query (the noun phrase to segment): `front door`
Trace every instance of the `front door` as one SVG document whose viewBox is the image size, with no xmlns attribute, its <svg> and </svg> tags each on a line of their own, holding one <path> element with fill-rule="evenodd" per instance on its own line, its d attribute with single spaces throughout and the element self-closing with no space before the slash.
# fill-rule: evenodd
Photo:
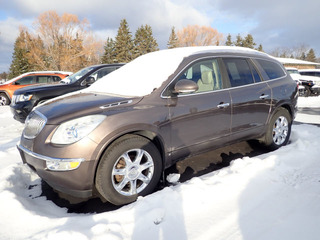
<svg viewBox="0 0 320 240">
<path fill-rule="evenodd" d="M 177 81 L 187 79 L 196 82 L 199 88 L 196 92 L 188 94 L 180 94 L 174 97 L 168 99 L 171 137 L 171 145 L 169 151 L 171 152 L 174 159 L 178 159 L 198 153 L 210 147 L 219 146 L 226 142 L 230 133 L 231 121 L 231 101 L 228 89 L 225 89 L 220 72 L 217 59 L 207 59 L 195 63 L 186 69 Z"/>
</svg>

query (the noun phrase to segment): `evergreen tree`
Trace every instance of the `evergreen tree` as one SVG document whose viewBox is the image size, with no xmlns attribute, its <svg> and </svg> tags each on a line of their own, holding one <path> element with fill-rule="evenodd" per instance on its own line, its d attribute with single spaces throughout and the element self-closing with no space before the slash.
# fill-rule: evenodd
<svg viewBox="0 0 320 240">
<path fill-rule="evenodd" d="M 300 58 L 302 60 L 306 60 L 306 57 L 305 52 L 302 52 Z"/>
<path fill-rule="evenodd" d="M 118 63 L 122 62 L 126 63 L 131 61 L 132 59 L 133 43 L 132 36 L 129 29 L 126 19 L 122 19 L 124 20 L 121 20 L 117 35 L 115 41 L 115 47 L 114 51 L 116 58 L 114 62 Z"/>
<path fill-rule="evenodd" d="M 236 41 L 234 43 L 235 46 L 243 47 L 243 40 L 241 36 L 240 35 L 239 33 L 236 37 Z"/>
<path fill-rule="evenodd" d="M 167 48 L 169 49 L 176 48 L 180 45 L 179 44 L 178 38 L 175 32 L 175 28 L 173 27 L 172 26 L 171 32 L 168 43 L 167 44 Z"/>
<path fill-rule="evenodd" d="M 228 34 L 226 43 L 224 44 L 227 46 L 233 46 L 233 43 L 231 39 L 231 35 L 229 34 Z"/>
<path fill-rule="evenodd" d="M 242 46 L 245 47 L 253 49 L 255 48 L 253 47 L 257 44 L 256 43 L 255 44 L 253 38 L 251 34 L 248 34 L 242 42 Z"/>
<path fill-rule="evenodd" d="M 261 51 L 259 52 L 264 52 L 263 48 L 261 44 L 259 44 L 258 48 L 255 50 Z"/>
<path fill-rule="evenodd" d="M 148 25 L 146 25 L 139 28 L 138 28 L 135 34 L 134 44 L 133 59 L 145 54 L 151 52 L 159 50 L 158 47 L 158 45 L 155 39 L 152 34 L 152 28 Z"/>
<path fill-rule="evenodd" d="M 316 58 L 314 50 L 311 48 L 307 54 L 306 59 L 308 61 L 312 62 L 316 62 Z"/>
<path fill-rule="evenodd" d="M 106 44 L 104 47 L 104 53 L 102 57 L 101 58 L 101 63 L 103 63 L 110 64 L 115 62 L 116 61 L 115 50 L 115 43 L 113 39 L 108 37 Z"/>
<path fill-rule="evenodd" d="M 5 72 L 4 72 L 0 74 L 0 80 L 7 80 L 8 78 L 8 74 Z"/>
<path fill-rule="evenodd" d="M 26 40 L 26 33 L 24 30 L 20 30 L 20 33 L 15 42 L 14 46 L 14 50 L 10 67 L 8 78 L 11 79 L 22 74 L 30 71 L 31 67 L 28 60 L 27 53 L 28 55 L 28 51 L 29 50 L 24 47 Z"/>
</svg>

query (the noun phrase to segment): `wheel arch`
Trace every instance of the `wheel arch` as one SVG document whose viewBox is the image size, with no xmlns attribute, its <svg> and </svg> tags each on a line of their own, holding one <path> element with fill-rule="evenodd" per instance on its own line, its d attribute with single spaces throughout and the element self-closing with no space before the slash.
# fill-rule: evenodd
<svg viewBox="0 0 320 240">
<path fill-rule="evenodd" d="M 161 157 L 162 163 L 162 167 L 161 171 L 164 171 L 165 165 L 166 154 L 165 153 L 165 148 L 163 140 L 159 135 L 152 131 L 148 130 L 137 130 L 133 131 L 130 131 L 121 133 L 116 136 L 102 147 L 97 156 L 97 162 L 95 166 L 94 173 L 94 182 L 95 184 L 97 172 L 99 164 L 103 155 L 110 146 L 116 142 L 121 140 L 124 138 L 129 137 L 133 135 L 137 135 L 145 138 L 151 141 L 155 146 L 158 150 Z"/>
<path fill-rule="evenodd" d="M 272 118 L 279 110 L 279 109 L 283 108 L 287 110 L 289 112 L 291 119 L 291 124 L 293 121 L 295 113 L 294 115 L 294 108 L 293 110 L 289 103 L 283 103 L 281 104 L 280 104 L 276 106 L 275 107 L 270 116 L 268 120 L 268 124 L 270 122 Z"/>
<path fill-rule="evenodd" d="M 0 94 L 3 93 L 9 98 L 10 101 L 11 99 L 11 98 L 7 91 L 3 90 L 0 90 Z"/>
<path fill-rule="evenodd" d="M 8 100 L 7 106 L 8 104 L 9 106 L 12 100 L 8 92 L 4 90 L 0 90 L 0 94 L 1 96 L 3 94 Z"/>
<path fill-rule="evenodd" d="M 289 104 L 284 104 L 280 106 L 279 105 L 278 109 L 281 108 L 282 108 L 286 109 L 289 113 L 291 117 L 291 121 L 293 121 L 294 115 L 293 111 L 290 106 Z"/>
</svg>

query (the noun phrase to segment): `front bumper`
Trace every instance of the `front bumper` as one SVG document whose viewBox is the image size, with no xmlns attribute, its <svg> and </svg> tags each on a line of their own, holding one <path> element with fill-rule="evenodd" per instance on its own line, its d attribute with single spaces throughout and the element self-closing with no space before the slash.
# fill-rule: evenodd
<svg viewBox="0 0 320 240">
<path fill-rule="evenodd" d="M 38 174 L 40 178 L 41 178 L 57 191 L 79 198 L 88 198 L 92 197 L 93 175 L 94 161 L 86 161 L 82 158 L 73 158 L 75 159 L 67 158 L 64 159 L 60 158 L 54 158 L 38 154 L 33 152 L 20 144 L 18 144 L 17 147 L 21 156 L 23 163 L 25 163 Z M 48 161 L 55 161 L 59 162 L 68 161 L 78 161 L 82 164 L 76 169 L 68 171 L 52 171 L 47 169 L 46 162 Z"/>
<path fill-rule="evenodd" d="M 25 120 L 33 108 L 33 105 L 29 102 L 21 102 L 17 103 L 11 103 L 10 108 L 15 120 L 20 121 L 18 122 L 24 123 L 25 121 Z"/>
</svg>

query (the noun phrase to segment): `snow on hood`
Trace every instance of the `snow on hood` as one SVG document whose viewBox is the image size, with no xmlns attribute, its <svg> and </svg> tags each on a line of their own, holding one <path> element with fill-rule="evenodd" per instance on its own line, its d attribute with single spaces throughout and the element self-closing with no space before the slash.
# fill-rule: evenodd
<svg viewBox="0 0 320 240">
<path fill-rule="evenodd" d="M 217 52 L 223 51 L 234 52 L 250 52 L 261 53 L 251 49 L 236 47 L 227 47 L 209 46 L 207 47 L 191 47 L 168 49 L 154 52 L 143 55 L 115 71 L 107 75 L 83 91 L 89 91 L 132 96 L 144 96 L 149 94 L 156 88 L 160 87 L 163 82 L 175 71 L 184 58 L 198 52 L 210 51 Z"/>
</svg>

